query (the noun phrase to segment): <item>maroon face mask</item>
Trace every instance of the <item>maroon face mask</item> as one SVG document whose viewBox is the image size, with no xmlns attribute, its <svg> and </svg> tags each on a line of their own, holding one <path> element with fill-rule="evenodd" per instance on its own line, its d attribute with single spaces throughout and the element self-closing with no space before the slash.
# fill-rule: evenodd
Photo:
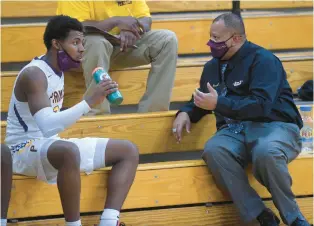
<svg viewBox="0 0 314 226">
<path fill-rule="evenodd" d="M 211 49 L 212 56 L 215 58 L 221 59 L 224 55 L 228 52 L 229 48 L 226 43 L 229 40 L 234 36 L 231 36 L 230 38 L 225 41 L 219 42 L 215 42 L 210 39 L 207 44 Z"/>
<path fill-rule="evenodd" d="M 78 68 L 82 62 L 73 60 L 65 50 L 61 50 L 57 52 L 57 60 L 59 67 L 61 71 L 65 72 L 73 68 Z"/>
</svg>

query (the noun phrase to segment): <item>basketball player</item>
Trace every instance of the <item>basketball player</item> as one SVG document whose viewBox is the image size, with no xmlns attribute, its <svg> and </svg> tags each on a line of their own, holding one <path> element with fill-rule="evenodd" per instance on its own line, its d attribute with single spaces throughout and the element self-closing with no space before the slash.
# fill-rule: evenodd
<svg viewBox="0 0 314 226">
<path fill-rule="evenodd" d="M 7 215 L 9 203 L 12 184 L 12 158 L 9 147 L 1 143 L 1 217 L 0 215 L 1 219 L 0 225 L 2 226 L 6 226 L 7 224 Z"/>
<path fill-rule="evenodd" d="M 119 226 L 119 212 L 133 182 L 139 159 L 138 151 L 135 145 L 129 141 L 104 138 L 60 139 L 57 134 L 75 123 L 80 117 L 89 112 L 92 107 L 102 102 L 107 95 L 117 90 L 118 85 L 113 81 L 105 80 L 96 86 L 92 95 L 67 110 L 61 111 L 64 94 L 64 72 L 72 68 L 79 67 L 84 52 L 83 39 L 83 26 L 77 19 L 61 15 L 52 18 L 47 25 L 44 35 L 44 41 L 47 51 L 45 55 L 35 58 L 21 70 L 16 79 L 8 112 L 6 143 L 10 146 L 13 159 L 13 172 L 29 176 L 35 176 L 39 179 L 51 183 L 57 183 L 66 222 L 66 226 L 80 226 L 80 172 L 89 173 L 96 169 L 102 168 L 106 166 L 113 165 L 108 181 L 108 188 L 105 208 L 101 216 L 99 226 Z"/>
</svg>

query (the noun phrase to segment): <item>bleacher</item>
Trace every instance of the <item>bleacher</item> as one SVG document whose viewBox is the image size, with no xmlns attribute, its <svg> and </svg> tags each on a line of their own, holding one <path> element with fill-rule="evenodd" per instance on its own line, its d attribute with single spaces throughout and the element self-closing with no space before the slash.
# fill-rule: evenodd
<svg viewBox="0 0 314 226">
<path fill-rule="evenodd" d="M 132 141 L 140 148 L 140 162 L 134 183 L 123 207 L 121 219 L 127 226 L 198 225 L 232 226 L 243 225 L 230 199 L 218 190 L 200 155 L 205 143 L 216 131 L 214 115 L 207 115 L 198 123 L 193 125 L 190 135 L 185 134 L 181 143 L 177 144 L 171 133 L 172 124 L 177 108 L 175 104 L 180 104 L 190 99 L 192 92 L 198 85 L 203 66 L 211 58 L 206 43 L 209 38 L 209 28 L 213 19 L 221 13 L 232 9 L 232 1 L 147 1 L 153 16 L 153 29 L 168 29 L 176 32 L 179 43 L 179 55 L 175 82 L 172 98 L 172 111 L 165 112 L 138 114 L 133 111 L 145 89 L 149 65 L 121 70 L 112 69 L 111 76 L 118 84 L 125 99 L 122 106 L 118 107 L 115 114 L 111 115 L 83 118 L 70 128 L 61 133 L 62 137 L 81 137 L 94 136 L 127 139 Z M 249 40 L 271 50 L 282 60 L 288 76 L 288 80 L 294 92 L 306 81 L 313 78 L 313 3 L 309 1 L 241 1 L 242 14 Z M 2 66 L 1 77 L 1 110 L 4 116 L 7 111 L 14 81 L 20 68 L 35 56 L 45 53 L 42 37 L 47 19 L 56 13 L 56 1 L 3 1 L 1 5 L 2 24 L 1 29 L 1 62 Z M 15 175 L 14 179 L 8 218 L 13 220 L 12 226 L 19 225 L 63 225 L 62 210 L 61 204 L 56 186 L 46 184 L 30 177 Z M 106 186 L 109 167 L 95 172 L 88 176 L 82 173 L 81 208 L 83 225 L 93 226 L 98 223 L 99 215 L 102 210 L 106 192 Z M 313 157 L 300 156 L 288 166 L 293 180 L 293 189 L 302 212 L 309 221 L 313 224 Z M 80 101 L 85 90 L 84 79 L 77 71 L 65 74 L 65 96 L 64 107 L 69 107 Z M 249 167 L 248 172 L 250 182 L 265 201 L 266 205 L 279 214 L 271 201 L 269 192 L 255 180 Z M 4 141 L 6 122 L 2 117 L 1 126 L 1 141 Z M 124 108 L 131 108 L 126 114 Z"/>
</svg>

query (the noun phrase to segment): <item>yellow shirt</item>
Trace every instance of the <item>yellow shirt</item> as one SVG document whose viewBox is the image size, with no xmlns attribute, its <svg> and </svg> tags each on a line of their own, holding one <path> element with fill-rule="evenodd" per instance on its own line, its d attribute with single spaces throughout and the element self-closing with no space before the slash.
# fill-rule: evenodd
<svg viewBox="0 0 314 226">
<path fill-rule="evenodd" d="M 57 15 L 63 14 L 77 19 L 82 22 L 88 20 L 93 20 L 98 21 L 105 20 L 112 17 L 117 16 L 132 16 L 137 18 L 146 17 L 151 17 L 150 12 L 145 0 L 141 0 L 129 1 L 131 0 L 123 1 L 110 0 L 96 1 L 70 1 L 58 0 Z M 116 27 L 109 32 L 112 34 L 119 34 L 120 30 Z"/>
</svg>

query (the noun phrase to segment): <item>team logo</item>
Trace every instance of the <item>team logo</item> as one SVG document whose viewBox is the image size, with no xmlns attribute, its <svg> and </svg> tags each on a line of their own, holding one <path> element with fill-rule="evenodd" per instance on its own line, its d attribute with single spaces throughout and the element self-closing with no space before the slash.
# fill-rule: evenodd
<svg viewBox="0 0 314 226">
<path fill-rule="evenodd" d="M 132 4 L 132 1 L 131 0 L 121 1 L 122 0 L 117 0 L 118 7 L 119 6 L 124 6 L 122 5 Z"/>
<path fill-rule="evenodd" d="M 53 108 L 53 112 L 57 113 L 58 112 L 60 111 L 60 107 L 58 105 Z"/>
<path fill-rule="evenodd" d="M 27 140 L 29 141 L 26 141 L 22 143 L 15 145 L 11 146 L 10 149 L 12 153 L 16 153 L 20 154 L 24 152 L 26 147 L 28 147 L 32 145 L 32 140 Z"/>
</svg>

